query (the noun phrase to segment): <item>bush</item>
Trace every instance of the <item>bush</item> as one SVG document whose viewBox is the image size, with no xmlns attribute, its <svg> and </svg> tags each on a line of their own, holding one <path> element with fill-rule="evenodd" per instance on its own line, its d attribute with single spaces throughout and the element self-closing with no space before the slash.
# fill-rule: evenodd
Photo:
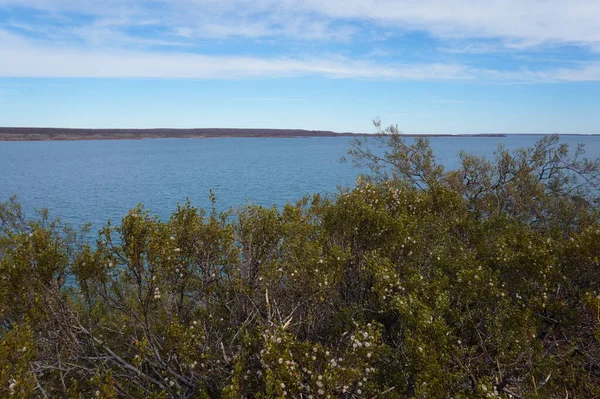
<svg viewBox="0 0 600 399">
<path fill-rule="evenodd" d="M 500 148 L 494 162 L 462 154 L 462 168 L 447 172 L 437 165 L 426 139 L 409 146 L 393 129 L 378 138 L 391 147 L 380 159 L 361 146 L 352 148 L 357 161 L 370 161 L 374 173 L 330 199 L 317 195 L 279 209 L 250 206 L 223 213 L 195 209 L 189 202 L 179 206 L 168 221 L 159 220 L 141 206 L 130 211 L 117 226 L 108 224 L 91 244 L 45 214 L 38 221 L 27 221 L 15 200 L 0 205 L 0 395 L 22 397 L 276 398 L 350 398 L 595 397 L 600 395 L 600 285 L 600 228 L 594 195 L 597 162 L 580 160 L 580 150 L 573 156 L 552 137 L 543 139 L 533 148 L 509 153 Z"/>
</svg>

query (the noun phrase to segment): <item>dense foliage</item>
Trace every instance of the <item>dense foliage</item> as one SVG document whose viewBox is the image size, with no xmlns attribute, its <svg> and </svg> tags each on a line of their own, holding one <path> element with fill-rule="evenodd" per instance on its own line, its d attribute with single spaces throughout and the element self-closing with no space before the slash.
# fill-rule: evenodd
<svg viewBox="0 0 600 399">
<path fill-rule="evenodd" d="M 280 210 L 251 206 L 224 213 L 196 209 L 189 203 L 181 204 L 167 221 L 159 220 L 141 206 L 128 212 L 119 225 L 107 224 L 93 245 L 45 214 L 33 222 L 25 218 L 15 200 L 0 205 L 0 397 L 293 398 L 588 398 L 600 396 L 600 229 L 597 204 L 598 162 L 583 160 L 581 147 L 572 153 L 554 137 L 543 138 L 535 147 L 511 152 L 500 148 L 492 160 L 461 154 L 461 168 L 448 172 L 438 165 L 426 139 L 408 144 L 393 127 L 369 142 L 383 144 L 384 151 L 372 151 L 358 141 L 350 151 L 356 161 L 372 167 L 372 174 L 330 199 L 316 195 Z"/>
</svg>

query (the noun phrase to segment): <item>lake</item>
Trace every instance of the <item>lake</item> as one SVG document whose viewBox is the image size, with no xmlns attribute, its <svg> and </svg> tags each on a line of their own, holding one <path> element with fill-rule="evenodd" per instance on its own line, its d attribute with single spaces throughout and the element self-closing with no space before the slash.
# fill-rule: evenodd
<svg viewBox="0 0 600 399">
<path fill-rule="evenodd" d="M 352 186 L 360 171 L 353 168 L 351 163 L 340 163 L 339 159 L 349 149 L 351 138 L 346 137 L 332 138 L 289 138 L 155 139 L 149 140 L 0 142 L 0 201 L 4 201 L 16 193 L 28 216 L 35 216 L 34 210 L 46 207 L 54 215 L 76 226 L 91 222 L 95 231 L 107 222 L 107 218 L 116 222 L 140 202 L 160 217 L 166 217 L 175 210 L 177 202 L 184 202 L 188 196 L 194 205 L 200 207 L 210 207 L 209 189 L 215 193 L 219 210 L 250 203 L 268 206 L 280 206 L 310 193 L 335 193 L 338 186 Z M 532 145 L 540 136 L 523 135 L 501 138 L 479 137 L 437 137 L 431 139 L 432 146 L 442 163 L 451 167 L 456 165 L 456 155 L 461 150 L 482 154 L 490 154 L 500 142 L 510 148 Z M 562 136 L 561 141 L 574 145 L 584 143 L 589 157 L 600 157 L 600 136 Z"/>
</svg>

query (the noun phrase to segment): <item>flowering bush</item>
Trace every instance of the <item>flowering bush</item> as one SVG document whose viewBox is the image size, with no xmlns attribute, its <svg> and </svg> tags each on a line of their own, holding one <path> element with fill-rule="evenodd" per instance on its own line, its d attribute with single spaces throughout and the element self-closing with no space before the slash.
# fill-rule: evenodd
<svg viewBox="0 0 600 399">
<path fill-rule="evenodd" d="M 45 214 L 37 221 L 26 220 L 15 200 L 0 205 L 0 397 L 287 398 L 529 398 L 596 397 L 600 395 L 600 229 L 596 206 L 589 196 L 575 198 L 558 183 L 572 184 L 572 178 L 535 185 L 518 166 L 530 155 L 535 165 L 563 172 L 564 149 L 547 156 L 555 163 L 545 164 L 543 150 L 555 151 L 547 142 L 510 160 L 505 152 L 499 158 L 513 169 L 504 175 L 506 187 L 498 183 L 502 167 L 464 156 L 462 184 L 459 171 L 446 172 L 436 165 L 425 141 L 407 148 L 413 159 L 392 152 L 397 159 L 390 174 L 375 164 L 374 174 L 330 199 L 316 195 L 280 209 L 249 206 L 225 213 L 195 209 L 188 201 L 163 222 L 141 206 L 130 211 L 116 227 L 108 223 L 93 244 Z M 527 189 L 535 188 L 536 203 L 526 202 Z M 505 205 L 491 205 L 491 196 L 499 195 Z M 475 165 L 488 177 L 474 178 Z M 391 145 L 407 145 L 395 136 Z M 592 162 L 584 165 L 592 173 Z"/>
</svg>

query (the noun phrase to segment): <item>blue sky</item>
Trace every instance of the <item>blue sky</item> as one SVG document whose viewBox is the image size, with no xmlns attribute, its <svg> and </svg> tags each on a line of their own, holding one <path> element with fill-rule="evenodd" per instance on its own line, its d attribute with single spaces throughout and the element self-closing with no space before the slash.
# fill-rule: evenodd
<svg viewBox="0 0 600 399">
<path fill-rule="evenodd" d="M 406 133 L 470 133 L 515 132 L 600 133 L 600 3 L 596 0 L 488 0 L 484 1 L 460 0 L 115 0 L 0 0 L 0 126 L 105 127 L 250 127 L 323 129 L 339 131 L 373 132 L 372 119 L 380 118 L 384 124 L 396 124 Z"/>
</svg>

